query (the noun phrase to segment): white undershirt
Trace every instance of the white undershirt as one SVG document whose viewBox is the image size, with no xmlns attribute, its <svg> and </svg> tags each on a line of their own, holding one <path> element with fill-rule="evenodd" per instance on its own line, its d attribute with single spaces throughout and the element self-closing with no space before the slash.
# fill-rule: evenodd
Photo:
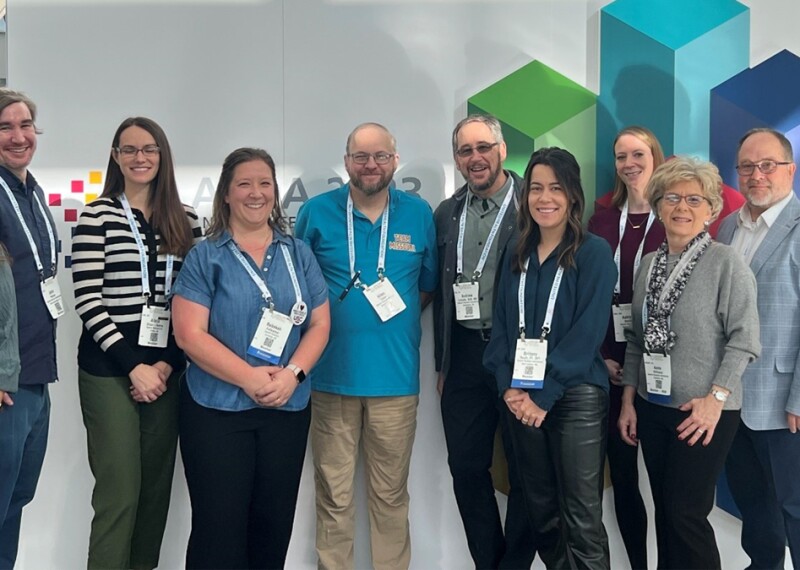
<svg viewBox="0 0 800 570">
<path fill-rule="evenodd" d="M 793 190 L 785 197 L 762 213 L 754 222 L 747 202 L 742 206 L 737 217 L 737 229 L 732 240 L 731 245 L 736 251 L 742 254 L 747 264 L 750 264 L 755 253 L 780 214 L 792 198 L 794 194 Z"/>
</svg>

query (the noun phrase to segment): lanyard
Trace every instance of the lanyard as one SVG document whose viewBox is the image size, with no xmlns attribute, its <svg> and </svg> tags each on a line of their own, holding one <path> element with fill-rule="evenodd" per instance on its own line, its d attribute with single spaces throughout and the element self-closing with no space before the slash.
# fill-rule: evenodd
<svg viewBox="0 0 800 570">
<path fill-rule="evenodd" d="M 0 182 L 7 195 L 29 243 L 40 278 L 44 280 L 44 270 L 39 253 L 38 248 L 28 227 L 25 222 L 18 203 L 16 199 L 4 179 L 0 178 Z M 35 191 L 33 191 L 33 198 L 46 227 L 48 235 L 50 248 L 50 260 L 51 274 L 55 276 L 56 264 L 56 251 L 55 234 L 41 202 Z"/>
<path fill-rule="evenodd" d="M 272 296 L 265 282 L 255 271 L 245 258 L 233 240 L 228 242 L 228 247 L 247 272 L 251 279 L 259 289 L 263 298 L 267 304 L 268 308 L 272 311 L 273 305 Z M 301 292 L 294 265 L 287 247 L 281 243 L 280 249 L 288 270 L 294 291 L 296 300 L 299 303 L 302 299 Z"/>
<path fill-rule="evenodd" d="M 628 217 L 628 202 L 626 201 L 622 209 L 619 224 L 619 240 L 614 255 L 614 259 L 617 269 L 617 280 L 614 293 L 617 297 L 620 293 L 620 286 L 621 272 L 620 268 L 621 246 L 625 231 Z M 634 260 L 634 268 L 633 272 L 634 278 L 638 269 L 643 253 L 646 237 L 655 219 L 653 212 L 651 211 L 648 216 L 646 228 Z"/>
<path fill-rule="evenodd" d="M 514 187 L 512 178 L 510 187 L 496 217 L 482 251 L 475 270 L 472 276 L 472 281 L 477 280 L 481 275 L 489 254 L 491 247 L 511 201 L 513 199 Z M 463 274 L 463 249 L 468 206 L 469 197 L 467 197 L 459 220 L 459 230 L 457 242 L 457 270 L 456 274 L 457 278 Z"/>
<path fill-rule="evenodd" d="M 355 270 L 355 254 L 354 233 L 353 210 L 353 203 L 352 198 L 348 193 L 347 206 L 347 232 L 350 273 L 355 285 L 361 287 L 362 285 L 361 281 L 357 278 Z M 384 279 L 385 267 L 386 249 L 388 237 L 389 205 L 387 200 L 387 204 L 382 215 L 379 254 L 377 269 L 378 276 L 381 281 Z"/>
<path fill-rule="evenodd" d="M 147 252 L 140 233 L 138 229 L 137 223 L 127 198 L 123 192 L 119 198 L 121 202 L 130 228 L 135 240 L 139 253 L 141 273 L 141 283 L 143 296 L 149 298 L 151 294 L 148 265 L 147 260 Z M 171 291 L 173 276 L 174 255 L 169 253 L 166 257 L 166 261 L 164 293 L 166 299 Z"/>
<path fill-rule="evenodd" d="M 545 317 L 542 327 L 541 339 L 544 340 L 551 329 L 552 320 L 554 313 L 556 300 L 564 272 L 564 268 L 559 266 L 551 286 Z M 518 291 L 519 321 L 520 338 L 525 339 L 525 288 L 527 277 L 527 271 L 530 259 L 526 261 L 524 270 L 520 276 L 520 281 Z"/>
</svg>

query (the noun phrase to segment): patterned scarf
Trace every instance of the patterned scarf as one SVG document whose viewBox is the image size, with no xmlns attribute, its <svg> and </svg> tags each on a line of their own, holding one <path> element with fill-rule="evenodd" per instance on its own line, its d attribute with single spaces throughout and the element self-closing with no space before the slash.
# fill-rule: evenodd
<svg viewBox="0 0 800 570">
<path fill-rule="evenodd" d="M 681 252 L 677 263 L 672 272 L 674 276 L 667 273 L 667 261 L 668 245 L 666 239 L 657 251 L 651 266 L 646 300 L 647 308 L 647 321 L 644 328 L 645 347 L 651 352 L 669 352 L 674 346 L 678 337 L 674 331 L 669 330 L 669 318 L 675 307 L 697 262 L 707 249 L 712 240 L 707 231 L 703 231 L 688 243 L 685 249 Z M 662 293 L 669 279 L 671 282 L 663 299 L 659 303 Z M 681 264 L 681 260 L 688 254 L 688 262 Z"/>
</svg>

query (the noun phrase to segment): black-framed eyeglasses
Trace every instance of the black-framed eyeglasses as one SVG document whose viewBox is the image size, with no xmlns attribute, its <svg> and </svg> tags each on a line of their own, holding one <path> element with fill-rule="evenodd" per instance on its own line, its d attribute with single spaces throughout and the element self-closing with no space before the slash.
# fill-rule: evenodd
<svg viewBox="0 0 800 570">
<path fill-rule="evenodd" d="M 694 194 L 685 196 L 673 193 L 664 194 L 663 201 L 670 205 L 677 206 L 684 199 L 688 205 L 693 208 L 697 208 L 705 202 L 711 203 L 706 197 Z"/>
<path fill-rule="evenodd" d="M 461 158 L 467 158 L 471 156 L 475 152 L 481 155 L 484 155 L 491 151 L 495 147 L 499 145 L 498 141 L 493 143 L 481 143 L 473 147 L 464 147 L 457 150 L 455 152 L 456 155 Z"/>
<path fill-rule="evenodd" d="M 767 159 L 754 163 L 749 163 L 738 164 L 736 167 L 738 174 L 742 176 L 751 176 L 757 167 L 762 174 L 770 174 L 775 172 L 778 166 L 792 164 L 792 161 L 776 161 Z"/>
<path fill-rule="evenodd" d="M 373 158 L 376 164 L 381 165 L 385 165 L 389 163 L 395 155 L 391 153 L 383 152 L 372 153 L 360 152 L 356 152 L 348 155 L 355 164 L 364 165 L 368 163 L 370 158 Z"/>
<path fill-rule="evenodd" d="M 160 149 L 158 145 L 146 145 L 140 148 L 128 145 L 117 147 L 114 150 L 119 154 L 128 157 L 135 157 L 140 151 L 146 156 L 151 157 L 160 153 Z"/>
</svg>

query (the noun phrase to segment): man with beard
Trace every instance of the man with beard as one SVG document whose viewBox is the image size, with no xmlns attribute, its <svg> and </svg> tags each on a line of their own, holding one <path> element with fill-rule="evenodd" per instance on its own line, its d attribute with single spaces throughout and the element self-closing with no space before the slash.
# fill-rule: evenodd
<svg viewBox="0 0 800 570">
<path fill-rule="evenodd" d="M 482 355 L 491 335 L 492 311 L 496 279 L 500 275 L 499 264 L 504 248 L 516 231 L 515 221 L 522 182 L 517 174 L 502 169 L 507 151 L 500 124 L 496 118 L 486 115 L 471 115 L 457 124 L 452 135 L 454 161 L 466 183 L 436 208 L 435 219 L 440 251 L 440 281 L 434 297 L 435 355 L 442 416 L 455 495 L 471 555 L 477 568 L 530 568 L 535 554 L 521 490 L 508 439 L 504 430 L 509 470 L 510 490 L 504 535 L 490 471 L 500 404 L 495 378 L 482 367 Z"/>
<path fill-rule="evenodd" d="M 408 472 L 415 431 L 419 388 L 420 313 L 437 284 L 435 230 L 430 206 L 419 197 L 399 191 L 391 184 L 398 162 L 395 139 L 385 127 L 376 123 L 363 123 L 348 136 L 344 160 L 350 183 L 309 200 L 298 213 L 294 234 L 312 247 L 329 287 L 331 303 L 331 331 L 329 344 L 310 376 L 312 391 L 311 437 L 315 472 L 317 524 L 316 543 L 320 569 L 353 568 L 354 519 L 353 484 L 359 445 L 364 452 L 373 567 L 377 569 L 405 569 L 410 563 Z"/>
<path fill-rule="evenodd" d="M 28 169 L 37 148 L 36 106 L 25 94 L 0 88 L 0 223 L 0 240 L 10 253 L 16 298 L 18 323 L 13 323 L 18 335 L 18 355 L 8 355 L 0 361 L 0 569 L 13 568 L 17 556 L 22 510 L 34 497 L 46 450 L 49 426 L 50 404 L 48 384 L 57 380 L 56 341 L 56 319 L 65 312 L 56 278 L 59 238 L 42 189 Z"/>
<path fill-rule="evenodd" d="M 747 200 L 741 209 L 727 217 L 721 224 L 717 240 L 730 245 L 745 257 L 756 277 L 762 349 L 760 358 L 749 365 L 742 376 L 743 394 L 740 424 L 726 463 L 728 480 L 733 497 L 742 514 L 742 546 L 751 560 L 750 568 L 783 568 L 787 541 L 795 569 L 800 567 L 800 483 L 796 475 L 800 470 L 800 278 L 797 270 L 800 259 L 800 203 L 792 190 L 795 167 L 791 143 L 782 133 L 765 127 L 749 130 L 740 141 L 736 167 L 739 178 L 739 189 Z"/>
</svg>

